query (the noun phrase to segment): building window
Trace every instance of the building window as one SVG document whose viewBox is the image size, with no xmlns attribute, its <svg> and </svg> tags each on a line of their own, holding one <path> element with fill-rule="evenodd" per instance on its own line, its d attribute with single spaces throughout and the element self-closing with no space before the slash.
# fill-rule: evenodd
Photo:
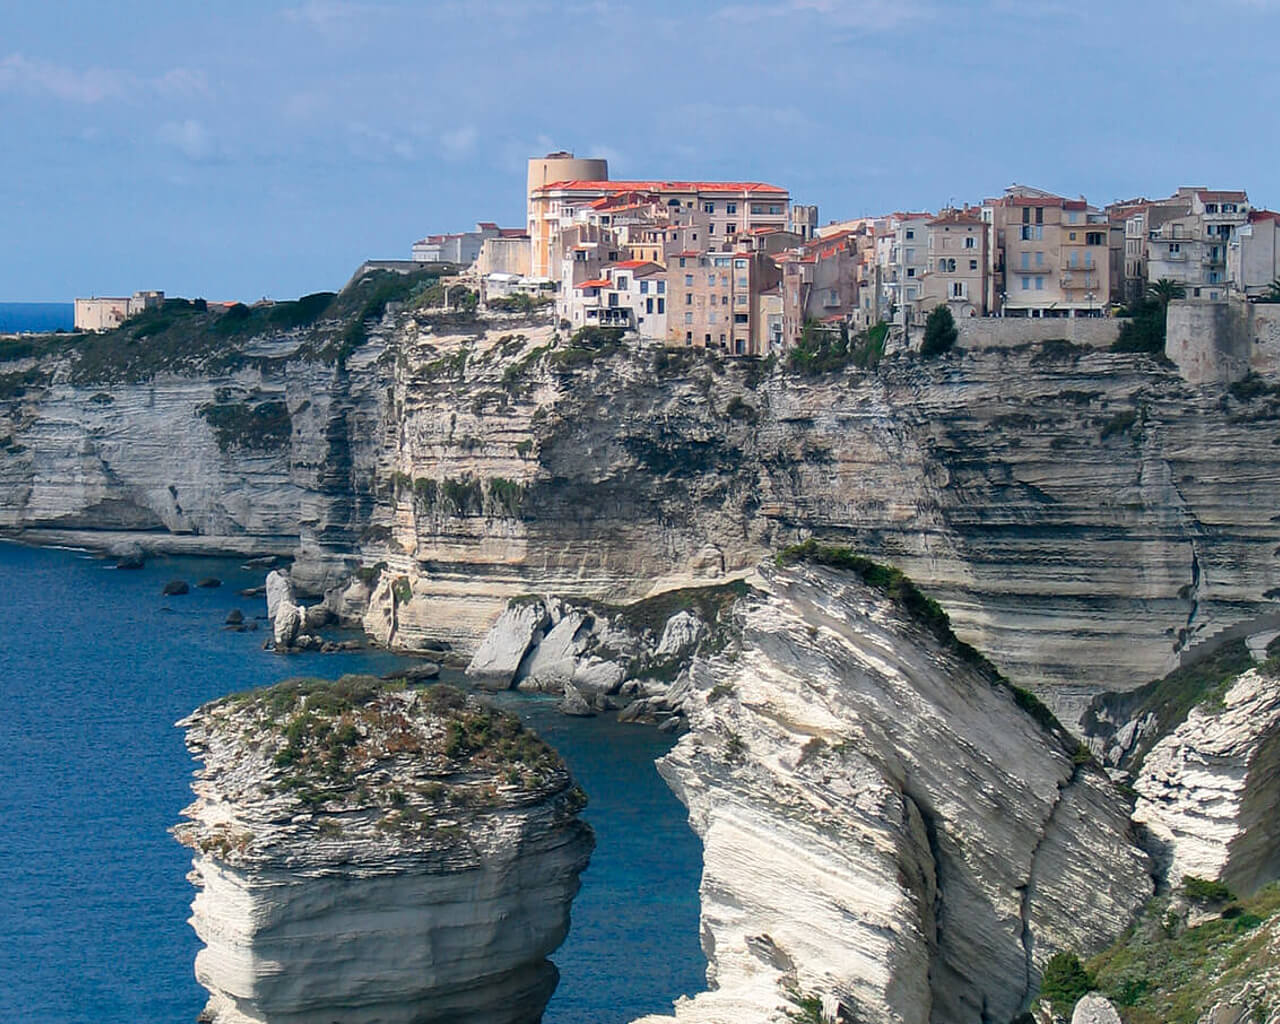
<svg viewBox="0 0 1280 1024">
<path fill-rule="evenodd" d="M 645 309 L 647 314 L 652 314 L 654 311 L 654 301 L 651 297 L 645 300 Z"/>
<path fill-rule="evenodd" d="M 686 257 L 679 257 L 679 267 L 684 268 L 686 265 Z"/>
<path fill-rule="evenodd" d="M 1038 225 L 1043 224 L 1044 220 L 1044 207 L 1037 207 L 1035 210 L 1035 223 Z"/>
<path fill-rule="evenodd" d="M 736 234 L 737 230 L 737 226 L 736 223 L 729 223 L 725 225 L 725 231 L 726 235 Z"/>
<path fill-rule="evenodd" d="M 1030 260 L 1031 256 L 1030 252 L 1024 251 L 1021 254 L 1021 269 L 1030 269 Z"/>
<path fill-rule="evenodd" d="M 1029 290 L 1031 286 L 1030 285 L 1030 278 L 1027 276 L 1021 276 L 1020 280 L 1021 290 Z"/>
<path fill-rule="evenodd" d="M 905 275 L 909 278 L 914 278 L 915 274 L 916 268 L 912 267 L 908 267 Z"/>
<path fill-rule="evenodd" d="M 1102 232 L 1087 232 L 1085 239 L 1087 245 L 1094 246 L 1100 246 L 1104 244 L 1104 236 Z"/>
<path fill-rule="evenodd" d="M 952 287 L 952 297 L 957 298 L 964 298 L 964 286 L 963 282 L 953 282 Z"/>
<path fill-rule="evenodd" d="M 713 311 L 708 314 L 708 323 L 713 324 L 717 323 L 717 314 Z"/>
<path fill-rule="evenodd" d="M 726 202 L 725 212 L 728 214 L 737 214 L 737 206 L 736 202 Z"/>
<path fill-rule="evenodd" d="M 659 298 L 657 301 L 657 314 L 665 314 L 665 299 Z"/>
<path fill-rule="evenodd" d="M 747 261 L 743 259 L 735 260 L 734 265 L 736 269 L 746 269 L 747 265 Z"/>
<path fill-rule="evenodd" d="M 708 227 L 708 235 L 715 235 L 715 229 L 716 225 L 714 223 L 710 223 Z"/>
<path fill-rule="evenodd" d="M 649 288 L 649 280 L 641 280 L 639 284 L 639 290 L 641 294 L 648 294 Z"/>
<path fill-rule="evenodd" d="M 1043 251 L 1037 251 L 1035 254 L 1035 265 L 1038 267 L 1044 267 L 1044 255 Z"/>
<path fill-rule="evenodd" d="M 684 282 L 686 287 L 691 287 L 693 284 L 693 274 L 686 274 L 684 277 Z M 682 263 L 683 266 L 683 260 Z"/>
<path fill-rule="evenodd" d="M 909 240 L 915 239 L 914 233 L 913 229 L 907 229 L 905 232 L 905 238 Z"/>
<path fill-rule="evenodd" d="M 1169 243 L 1169 251 L 1170 255 L 1179 254 L 1181 250 L 1180 243 Z"/>
<path fill-rule="evenodd" d="M 691 324 L 693 321 L 693 316 L 692 312 L 686 312 L 684 315 L 684 324 Z"/>
<path fill-rule="evenodd" d="M 721 294 L 721 305 L 728 305 L 728 294 Z"/>
<path fill-rule="evenodd" d="M 660 279 L 657 283 L 657 293 L 661 295 L 665 293 L 665 281 Z"/>
<path fill-rule="evenodd" d="M 978 261 L 975 259 L 971 259 L 969 262 L 969 269 L 972 271 L 978 269 Z"/>
<path fill-rule="evenodd" d="M 737 324 L 747 324 L 749 320 L 748 314 L 744 313 L 734 313 L 734 322 Z"/>
<path fill-rule="evenodd" d="M 1044 288 L 1044 277 L 1038 275 L 1035 279 L 1035 287 L 1037 291 L 1042 291 Z"/>
<path fill-rule="evenodd" d="M 1076 241 L 1078 233 L 1074 231 L 1069 232 L 1069 241 Z"/>
<path fill-rule="evenodd" d="M 714 202 L 705 202 L 703 205 L 703 210 L 705 213 L 712 214 L 715 212 L 715 206 Z"/>
<path fill-rule="evenodd" d="M 965 238 L 965 243 L 964 247 L 967 249 L 972 249 L 976 247 L 976 239 L 970 235 Z"/>
</svg>

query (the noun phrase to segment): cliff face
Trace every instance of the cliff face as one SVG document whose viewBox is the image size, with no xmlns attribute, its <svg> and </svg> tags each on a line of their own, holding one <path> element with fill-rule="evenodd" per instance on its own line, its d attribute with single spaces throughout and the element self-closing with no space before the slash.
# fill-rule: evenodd
<svg viewBox="0 0 1280 1024">
<path fill-rule="evenodd" d="M 206 705 L 185 721 L 188 747 L 204 763 L 193 786 L 198 798 L 175 833 L 193 852 L 192 880 L 199 888 L 190 921 L 206 947 L 196 957 L 196 976 L 211 994 L 203 1019 L 222 1024 L 287 1024 L 339 1019 L 346 1024 L 457 1022 L 521 1024 L 538 1022 L 559 976 L 547 958 L 567 934 L 570 904 L 593 845 L 590 829 L 575 816 L 584 802 L 558 756 L 507 715 L 496 713 L 446 687 L 404 693 L 371 680 L 347 677 L 337 683 L 293 682 Z"/>
<path fill-rule="evenodd" d="M 716 655 L 695 659 L 685 709 L 692 729 L 659 764 L 703 841 L 702 930 L 712 990 L 677 1005 L 676 1020 L 693 1022 L 781 1019 L 790 994 L 819 999 L 830 1013 L 841 1007 L 846 1019 L 928 1024 L 1012 1020 L 1036 989 L 1040 968 L 1055 950 L 1099 951 L 1153 892 L 1148 860 L 1130 833 L 1127 806 L 1100 770 L 1077 759 L 1062 735 L 1019 707 L 1011 691 L 934 636 L 883 594 L 834 569 L 765 569 L 758 592 L 735 609 L 741 642 Z"/>
<path fill-rule="evenodd" d="M 901 566 L 944 603 L 961 635 L 1074 720 L 1087 692 L 1133 686 L 1168 670 L 1175 649 L 1272 607 L 1279 582 L 1280 400 L 1270 387 L 1192 387 L 1148 357 L 1079 350 L 1060 344 L 950 354 L 936 361 L 889 359 L 877 370 L 808 378 L 693 354 L 552 345 L 551 325 L 516 319 L 479 325 L 417 313 L 387 318 L 341 368 L 286 356 L 305 344 L 296 334 L 253 343 L 279 357 L 210 376 L 162 377 L 140 384 L 76 385 L 68 373 L 4 401 L 0 435 L 9 437 L 0 470 L 0 521 L 12 529 L 82 526 L 183 531 L 178 543 L 253 549 L 297 546 L 296 580 L 304 591 L 326 590 L 358 563 L 370 569 L 372 594 L 333 603 L 393 647 L 442 638 L 473 649 L 510 597 L 535 591 L 629 601 L 661 588 L 718 582 L 810 532 Z M 268 450 L 221 437 L 204 406 L 258 407 L 282 397 L 289 417 L 287 440 Z"/>
</svg>

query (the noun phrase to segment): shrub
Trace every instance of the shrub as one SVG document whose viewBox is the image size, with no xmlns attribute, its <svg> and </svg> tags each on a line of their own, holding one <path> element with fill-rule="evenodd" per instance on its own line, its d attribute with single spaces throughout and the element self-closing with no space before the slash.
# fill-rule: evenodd
<svg viewBox="0 0 1280 1024">
<path fill-rule="evenodd" d="M 201 405 L 196 413 L 206 420 L 214 430 L 218 445 L 224 452 L 234 448 L 263 451 L 281 448 L 289 442 L 292 431 L 292 423 L 286 404 L 282 401 L 267 401 L 254 406 L 247 404 Z"/>
<path fill-rule="evenodd" d="M 1207 903 L 1223 903 L 1233 901 L 1235 896 L 1229 888 L 1223 883 L 1194 876 L 1184 875 L 1182 881 L 1182 889 L 1187 898 L 1196 902 Z"/>
<path fill-rule="evenodd" d="M 1042 977 L 1040 991 L 1041 998 L 1049 1001 L 1057 1012 L 1069 1014 L 1076 1002 L 1095 988 L 1094 980 L 1084 967 L 1075 952 L 1063 951 L 1053 955 L 1046 964 Z"/>
<path fill-rule="evenodd" d="M 1158 300 L 1145 300 L 1131 306 L 1115 342 L 1111 346 L 1111 351 L 1120 352 L 1163 353 L 1166 339 L 1165 307 Z"/>
<path fill-rule="evenodd" d="M 741 396 L 735 395 L 728 402 L 725 409 L 725 414 L 728 418 L 750 422 L 755 422 L 757 418 L 757 412 L 755 408 L 743 400 Z"/>
<path fill-rule="evenodd" d="M 958 332 L 952 313 L 946 305 L 939 305 L 930 312 L 926 322 L 924 337 L 920 351 L 921 356 L 928 358 L 941 354 L 953 346 L 958 337 Z"/>
<path fill-rule="evenodd" d="M 494 477 L 489 482 L 488 488 L 492 507 L 511 518 L 519 518 L 525 495 L 525 488 L 517 482 L 501 477 Z"/>
</svg>

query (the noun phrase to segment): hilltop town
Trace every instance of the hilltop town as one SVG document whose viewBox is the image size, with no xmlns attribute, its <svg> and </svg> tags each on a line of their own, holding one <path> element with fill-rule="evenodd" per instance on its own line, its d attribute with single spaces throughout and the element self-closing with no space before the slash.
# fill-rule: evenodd
<svg viewBox="0 0 1280 1024">
<path fill-rule="evenodd" d="M 738 355 L 766 355 L 794 346 L 807 325 L 862 332 L 882 322 L 908 329 L 921 326 L 933 309 L 945 305 L 957 321 L 978 318 L 1102 318 L 1142 303 L 1155 281 L 1172 282 L 1165 297 L 1209 304 L 1271 297 L 1280 268 L 1276 212 L 1251 208 L 1246 191 L 1185 187 L 1166 199 L 1134 199 L 1102 207 L 1017 184 L 996 197 L 933 212 L 896 212 L 820 225 L 817 206 L 794 204 L 787 188 L 760 182 L 610 180 L 606 161 L 559 152 L 529 161 L 524 229 L 482 223 L 472 232 L 428 236 L 413 246 L 413 263 L 449 262 L 469 268 L 464 275 L 488 302 L 524 294 L 530 304 L 553 304 L 558 318 L 573 330 L 592 326 L 622 328 L 671 345 L 710 348 Z"/>
</svg>

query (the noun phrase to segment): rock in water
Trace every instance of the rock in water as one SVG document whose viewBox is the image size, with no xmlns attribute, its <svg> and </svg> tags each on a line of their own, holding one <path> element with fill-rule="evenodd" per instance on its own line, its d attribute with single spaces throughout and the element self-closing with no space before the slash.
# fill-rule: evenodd
<svg viewBox="0 0 1280 1024">
<path fill-rule="evenodd" d="M 225 625 L 238 626 L 244 624 L 244 614 L 240 609 L 236 608 L 229 612 L 225 620 Z"/>
<path fill-rule="evenodd" d="M 218 578 L 213 577 L 209 577 L 200 580 L 196 585 L 198 588 L 211 589 L 217 588 L 222 585 L 222 581 Z"/>
<path fill-rule="evenodd" d="M 683 705 L 691 729 L 658 764 L 704 843 L 701 919 L 711 990 L 676 1005 L 679 1022 L 776 1020 L 790 990 L 815 998 L 850 1020 L 921 1024 L 1014 1019 L 1037 988 L 1041 966 L 1055 950 L 1097 952 L 1119 933 L 1152 892 L 1149 861 L 1132 834 L 1125 800 L 1100 769 L 1073 756 L 1076 744 L 1047 714 L 1036 715 L 971 651 L 957 645 L 939 611 L 907 595 L 901 604 L 852 573 L 805 565 L 788 569 L 764 566 L 757 593 L 740 601 L 732 616 L 742 633 L 728 649 L 694 659 Z"/>
<path fill-rule="evenodd" d="M 290 600 L 284 599 L 277 606 L 273 623 L 273 638 L 276 649 L 282 651 L 286 650 L 293 646 L 298 639 L 303 623 L 303 610 Z"/>
<path fill-rule="evenodd" d="M 170 581 L 164 585 L 162 592 L 163 596 L 177 596 L 189 594 L 189 585 L 185 580 L 176 579 Z"/>
<path fill-rule="evenodd" d="M 529 602 L 513 603 L 502 613 L 477 650 L 466 670 L 467 675 L 486 688 L 498 690 L 510 688 L 523 659 L 533 642 L 549 623 L 549 614 L 543 601 L 539 599 Z"/>
<path fill-rule="evenodd" d="M 1185 875 L 1224 881 L 1243 895 L 1280 875 L 1280 817 L 1275 810 L 1280 801 L 1280 686 L 1261 669 L 1252 669 L 1238 677 L 1223 696 L 1221 705 L 1202 704 L 1191 711 L 1186 721 L 1152 747 L 1133 785 L 1140 797 L 1133 816 L 1166 845 L 1170 861 L 1166 875 L 1175 887 Z"/>
<path fill-rule="evenodd" d="M 274 570 L 268 574 L 265 582 L 268 618 L 274 619 L 279 605 L 283 601 L 295 602 L 295 593 L 290 579 L 286 572 Z"/>
<path fill-rule="evenodd" d="M 349 1024 L 536 1024 L 559 977 L 547 958 L 567 933 L 570 905 L 593 846 L 592 832 L 577 816 L 585 801 L 558 755 L 514 719 L 446 686 L 406 692 L 362 676 L 337 681 L 296 680 L 208 704 L 183 721 L 188 748 L 203 763 L 176 838 L 193 851 L 193 926 L 205 945 L 196 958 L 196 977 L 212 996 L 202 1018 L 218 1024 L 309 1024 L 338 1020 Z"/>
</svg>

